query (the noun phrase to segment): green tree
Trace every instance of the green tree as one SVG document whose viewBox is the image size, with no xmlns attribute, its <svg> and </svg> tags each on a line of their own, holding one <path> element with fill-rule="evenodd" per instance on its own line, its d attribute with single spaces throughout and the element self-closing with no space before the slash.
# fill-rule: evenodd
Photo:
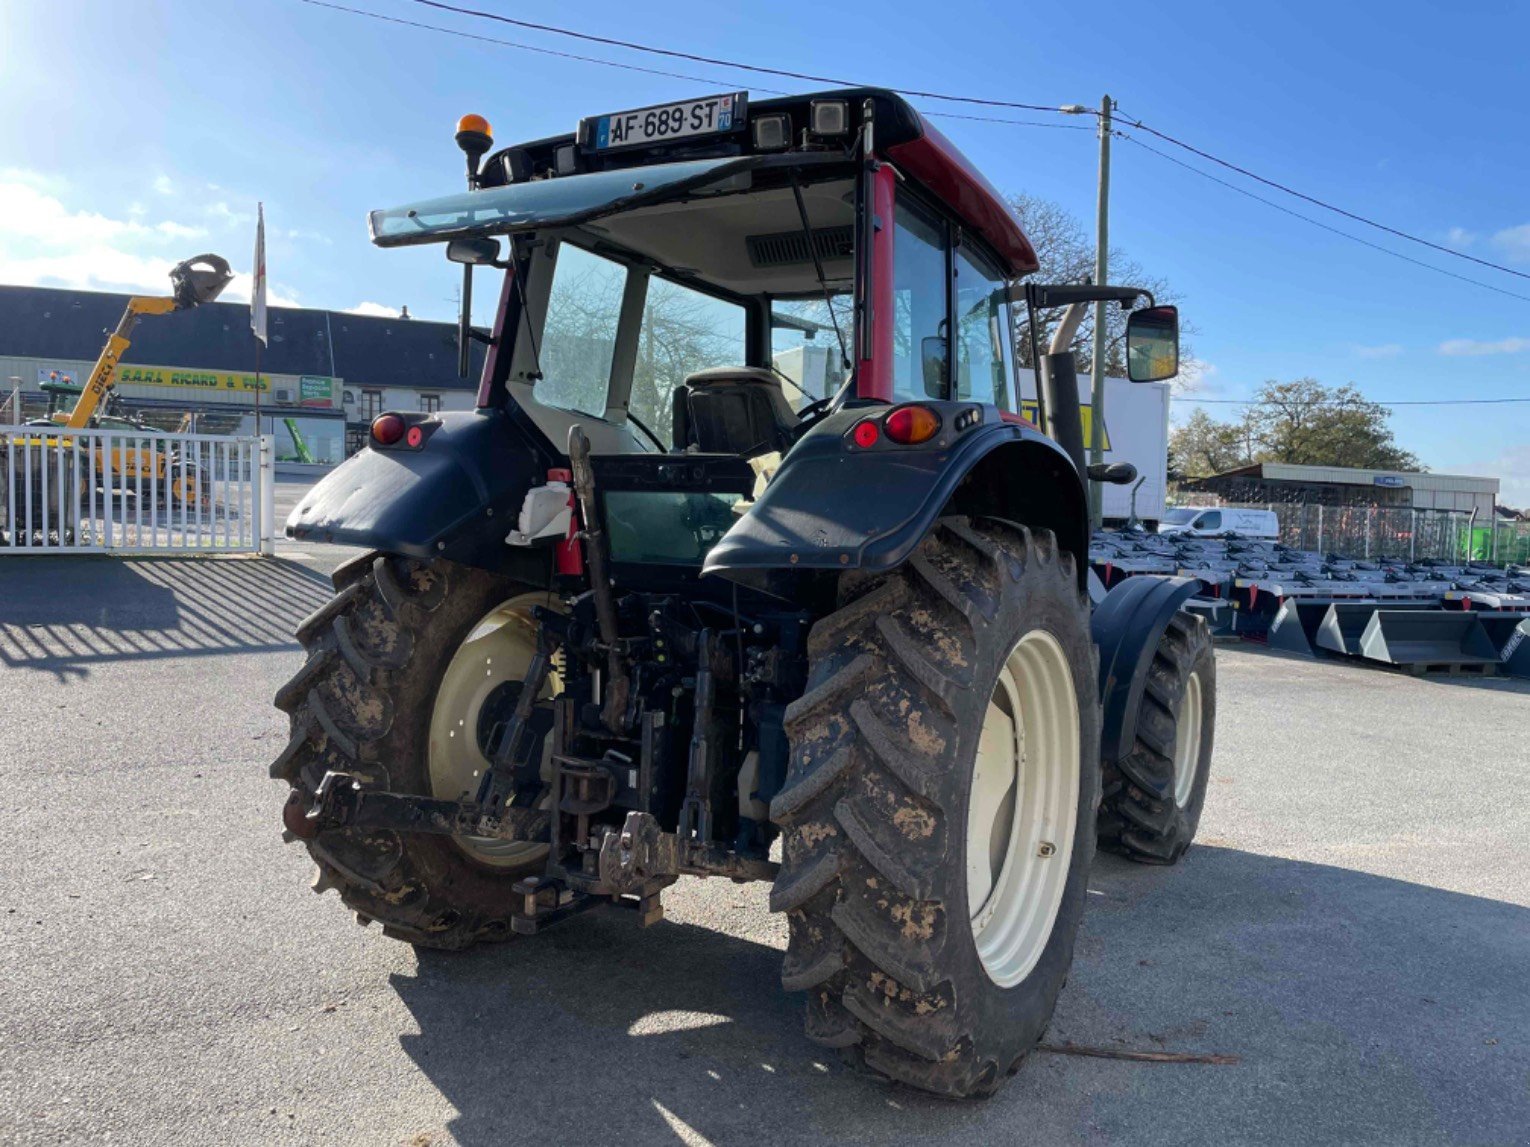
<svg viewBox="0 0 1530 1147">
<path fill-rule="evenodd" d="M 1386 406 L 1366 400 L 1354 386 L 1328 387 L 1309 377 L 1286 382 L 1266 381 L 1240 421 L 1219 422 L 1198 409 L 1171 437 L 1171 449 L 1186 476 L 1204 476 L 1256 462 L 1412 471 L 1423 469 L 1418 458 L 1395 443 Z"/>
<path fill-rule="evenodd" d="M 1177 427 L 1170 436 L 1169 451 L 1179 473 L 1185 477 L 1204 477 L 1250 464 L 1247 439 L 1242 425 L 1215 421 L 1205 411 L 1197 409 L 1186 422 Z"/>
</svg>

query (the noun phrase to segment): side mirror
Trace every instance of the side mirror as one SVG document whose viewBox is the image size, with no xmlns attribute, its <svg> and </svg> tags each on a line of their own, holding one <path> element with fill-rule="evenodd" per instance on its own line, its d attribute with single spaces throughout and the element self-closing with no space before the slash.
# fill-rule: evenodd
<svg viewBox="0 0 1530 1147">
<path fill-rule="evenodd" d="M 945 384 L 946 366 L 948 354 L 948 341 L 944 335 L 922 337 L 921 344 L 922 378 L 926 392 L 930 396 L 942 395 Z"/>
<path fill-rule="evenodd" d="M 1179 371 L 1179 332 L 1177 306 L 1154 306 L 1133 311 L 1128 317 L 1126 334 L 1128 379 L 1133 383 L 1162 381 L 1174 377 Z"/>
<path fill-rule="evenodd" d="M 482 265 L 493 266 L 498 264 L 501 253 L 501 245 L 499 239 L 492 237 L 475 237 L 450 240 L 446 246 L 446 256 L 449 261 L 470 266 Z"/>
</svg>

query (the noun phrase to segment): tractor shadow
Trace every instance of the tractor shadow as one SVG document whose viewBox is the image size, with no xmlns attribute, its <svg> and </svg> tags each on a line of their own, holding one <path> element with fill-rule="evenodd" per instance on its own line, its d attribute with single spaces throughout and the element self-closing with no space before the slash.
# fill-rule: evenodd
<svg viewBox="0 0 1530 1147">
<path fill-rule="evenodd" d="M 36 558 L 9 560 L 0 597 L 0 667 L 41 670 L 60 680 L 84 678 L 93 665 L 118 661 L 275 651 L 296 648 L 292 635 L 297 624 L 332 595 L 328 578 L 295 560 L 234 557 L 139 559 L 84 557 Z"/>
<path fill-rule="evenodd" d="M 977 1135 L 984 1142 L 1254 1142 L 1515 1141 L 1530 1116 L 1530 969 L 1530 909 L 1349 870 L 1203 846 L 1175 870 L 1145 869 L 1105 856 L 1098 863 L 1073 970 L 1048 1036 L 1049 1042 L 1105 1048 L 1233 1054 L 1238 1066 L 1169 1065 L 1037 1053 L 994 1101 L 944 1102 L 858 1074 L 801 1035 L 801 997 L 786 997 L 779 988 L 780 951 L 774 945 L 669 920 L 642 932 L 623 914 L 592 912 L 534 939 L 457 954 L 420 952 L 417 969 L 391 982 L 419 1031 L 399 1034 L 401 1047 L 458 1112 L 447 1130 L 460 1143 L 616 1141 L 620 1143 L 894 1142 Z M 705 889 L 705 910 L 723 917 L 741 895 L 730 888 L 719 897 Z"/>
</svg>

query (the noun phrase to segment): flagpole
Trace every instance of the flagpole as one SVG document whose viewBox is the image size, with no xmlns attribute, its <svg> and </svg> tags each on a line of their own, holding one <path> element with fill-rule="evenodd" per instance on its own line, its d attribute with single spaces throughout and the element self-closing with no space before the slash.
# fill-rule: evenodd
<svg viewBox="0 0 1530 1147">
<path fill-rule="evenodd" d="M 251 305 L 251 327 L 255 343 L 255 382 L 254 415 L 256 436 L 260 434 L 261 394 L 262 390 L 260 361 L 262 350 L 267 340 L 266 311 L 266 278 L 263 203 L 257 206 L 257 231 L 252 278 Z"/>
</svg>

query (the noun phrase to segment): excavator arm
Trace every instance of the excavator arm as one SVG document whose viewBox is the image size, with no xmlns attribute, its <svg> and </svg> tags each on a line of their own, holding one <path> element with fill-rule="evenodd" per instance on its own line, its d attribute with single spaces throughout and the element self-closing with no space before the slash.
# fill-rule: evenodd
<svg viewBox="0 0 1530 1147">
<path fill-rule="evenodd" d="M 109 337 L 65 425 L 69 429 L 87 429 L 115 383 L 116 370 L 123 354 L 130 345 L 132 332 L 141 316 L 167 313 L 191 308 L 215 300 L 233 277 L 228 262 L 215 254 L 203 254 L 179 263 L 170 273 L 173 290 L 172 296 L 135 296 L 131 298 L 116 329 Z"/>
</svg>

